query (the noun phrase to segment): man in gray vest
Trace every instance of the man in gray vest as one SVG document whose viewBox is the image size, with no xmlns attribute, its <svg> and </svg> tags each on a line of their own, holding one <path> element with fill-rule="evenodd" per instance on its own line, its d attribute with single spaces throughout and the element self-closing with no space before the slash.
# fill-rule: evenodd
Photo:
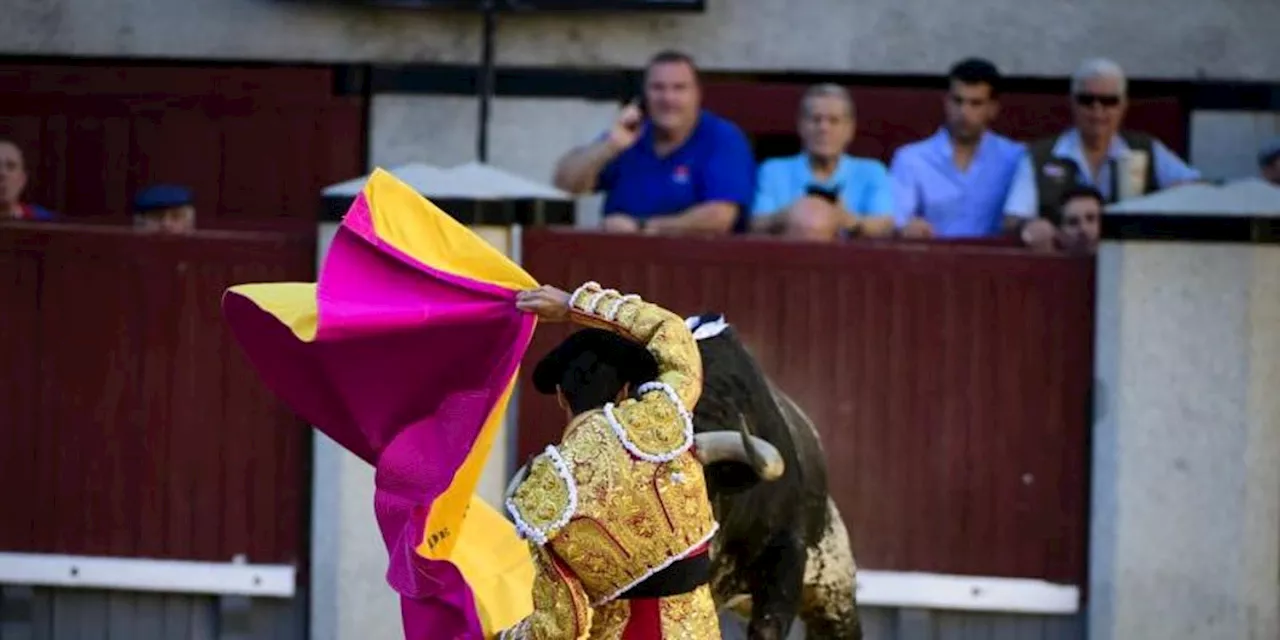
<svg viewBox="0 0 1280 640">
<path fill-rule="evenodd" d="M 1060 204 L 1067 191 L 1078 184 L 1098 189 L 1108 203 L 1157 191 L 1180 183 L 1199 180 L 1202 175 L 1179 158 L 1162 143 L 1148 135 L 1120 129 L 1127 106 L 1127 79 L 1120 65 L 1105 58 L 1085 61 L 1073 76 L 1071 86 L 1075 126 L 1060 135 L 1032 142 L 1015 175 L 1005 206 L 1008 215 L 1031 214 L 1046 218 L 1056 225 L 1060 223 Z"/>
</svg>

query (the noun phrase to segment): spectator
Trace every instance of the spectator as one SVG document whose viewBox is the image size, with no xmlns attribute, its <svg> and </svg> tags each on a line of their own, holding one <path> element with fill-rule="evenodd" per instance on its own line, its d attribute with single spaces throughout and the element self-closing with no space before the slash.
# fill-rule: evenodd
<svg viewBox="0 0 1280 640">
<path fill-rule="evenodd" d="M 1262 178 L 1275 186 L 1280 187 L 1280 136 L 1271 140 L 1263 146 L 1259 152 L 1258 159 L 1259 168 Z"/>
<path fill-rule="evenodd" d="M 195 211 L 191 192 L 188 188 L 176 185 L 154 185 L 139 191 L 134 200 L 134 227 L 146 231 L 174 234 L 188 233 L 195 230 Z"/>
<path fill-rule="evenodd" d="M 605 191 L 603 228 L 612 232 L 679 233 L 724 233 L 745 229 L 747 208 L 754 196 L 754 158 L 746 137 L 736 125 L 702 109 L 698 72 L 694 62 L 687 54 L 671 51 L 656 54 L 646 67 L 642 102 L 624 107 L 607 133 L 592 143 L 569 152 L 557 164 L 554 183 L 563 190 L 577 194 Z"/>
<path fill-rule="evenodd" d="M 1094 187 L 1108 203 L 1128 197 L 1150 193 L 1176 184 L 1200 179 L 1200 173 L 1190 167 L 1159 141 L 1147 135 L 1120 129 L 1127 107 L 1127 79 L 1121 67 L 1111 60 L 1093 59 L 1083 63 L 1073 77 L 1071 88 L 1075 126 L 1062 134 L 1032 143 L 1026 156 L 1020 164 L 1005 208 L 1010 214 L 1044 217 L 1057 224 L 1063 194 L 1073 185 L 1080 184 Z M 1036 233 L 1029 241 L 1043 245 L 1049 239 Z"/>
<path fill-rule="evenodd" d="M 1103 213 L 1104 198 L 1096 188 L 1082 185 L 1074 185 L 1064 193 L 1060 206 L 1061 232 L 1058 244 L 1063 248 L 1069 250 L 1094 250 L 1099 242 L 1101 221 Z"/>
<path fill-rule="evenodd" d="M 946 122 L 933 136 L 901 147 L 890 162 L 895 188 L 896 224 L 904 236 L 912 238 L 950 238 L 991 236 L 1020 227 L 1026 218 L 1008 218 L 1003 215 L 1005 199 L 1024 148 L 1020 144 L 989 130 L 998 113 L 1001 76 L 995 65 L 984 59 L 969 58 L 956 64 L 949 71 L 949 88 L 944 105 Z"/>
<path fill-rule="evenodd" d="M 19 146 L 11 140 L 0 139 L 0 220 L 52 221 L 56 216 L 49 210 L 33 204 L 23 202 L 21 198 L 27 182 L 27 176 L 23 154 Z"/>
<path fill-rule="evenodd" d="M 761 165 L 757 180 L 757 193 L 750 225 L 756 231 L 781 232 L 791 236 L 830 241 L 842 232 L 876 236 L 890 235 L 893 230 L 892 188 L 885 165 L 876 160 L 852 157 L 844 152 L 856 133 L 856 108 L 848 91 L 836 85 L 824 84 L 811 87 L 801 100 L 798 129 L 804 150 L 796 156 L 771 159 Z"/>
</svg>

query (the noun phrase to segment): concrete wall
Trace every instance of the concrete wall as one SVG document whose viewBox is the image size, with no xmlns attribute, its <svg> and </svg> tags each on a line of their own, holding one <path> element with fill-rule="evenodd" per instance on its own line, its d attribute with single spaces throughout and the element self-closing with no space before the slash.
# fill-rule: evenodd
<svg viewBox="0 0 1280 640">
<path fill-rule="evenodd" d="M 554 162 L 562 153 L 608 127 L 617 107 L 615 103 L 559 98 L 496 98 L 493 104 L 490 123 L 490 160 L 495 166 L 549 184 Z M 369 139 L 371 165 L 386 167 L 416 161 L 448 166 L 474 160 L 478 117 L 477 99 L 468 97 L 379 94 L 372 98 Z M 600 197 L 580 198 L 578 213 L 578 225 L 595 226 L 599 219 Z"/>
<path fill-rule="evenodd" d="M 1089 637 L 1093 640 L 1126 640 L 1132 638 L 1195 638 L 1199 640 L 1268 640 L 1280 637 L 1280 420 L 1280 270 L 1280 247 L 1170 242 L 1105 243 L 1099 255 L 1096 366 L 1100 384 L 1099 413 L 1095 424 Z"/>
<path fill-rule="evenodd" d="M 937 73 L 959 57 L 978 53 L 992 58 L 1013 74 L 1064 75 L 1085 55 L 1113 56 L 1139 77 L 1280 79 L 1280 43 L 1273 26 L 1280 23 L 1280 3 L 1245 0 L 1132 0 L 1128 2 L 1020 2 L 1016 0 L 981 0 L 940 4 L 934 0 L 707 0 L 710 9 L 703 15 L 521 16 L 506 20 L 500 28 L 497 56 L 502 65 L 635 66 L 656 48 L 675 45 L 695 53 L 708 68 Z M 0 53 L 109 55 L 281 60 L 474 62 L 479 50 L 479 20 L 471 16 L 406 11 L 308 6 L 305 2 L 278 0 L 6 0 L 0 27 Z"/>
<path fill-rule="evenodd" d="M 1230 178 L 1257 174 L 1258 168 L 1256 161 L 1257 153 L 1263 142 L 1280 134 L 1280 112 L 1239 112 L 1206 110 L 1193 113 L 1190 132 L 1190 161 L 1211 179 Z"/>
</svg>

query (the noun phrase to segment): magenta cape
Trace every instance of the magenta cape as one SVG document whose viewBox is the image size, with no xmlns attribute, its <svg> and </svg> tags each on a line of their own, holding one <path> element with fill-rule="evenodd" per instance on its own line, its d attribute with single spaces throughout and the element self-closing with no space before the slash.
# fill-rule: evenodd
<svg viewBox="0 0 1280 640">
<path fill-rule="evenodd" d="M 244 285 L 227 291 L 223 303 L 224 314 L 239 344 L 267 385 L 292 410 L 348 450 L 376 467 L 375 515 L 389 554 L 388 583 L 402 596 L 407 638 L 483 638 L 525 613 L 523 604 L 500 602 L 524 589 L 524 563 L 509 546 L 520 543 L 494 520 L 485 503 L 470 500 L 535 325 L 534 317 L 514 309 L 515 291 L 537 284 L 513 263 L 388 174 L 376 171 L 338 229 L 316 284 L 286 283 Z M 507 563 L 519 563 L 521 571 L 466 563 L 457 556 L 483 556 L 480 565 L 496 561 L 486 553 L 457 553 L 469 532 L 477 540 L 502 535 L 500 542 L 476 543 L 506 545 Z M 466 517 L 484 509 L 485 523 L 466 530 Z M 476 583 L 505 580 L 512 583 L 494 588 Z M 483 590 L 492 602 L 477 602 Z"/>
</svg>

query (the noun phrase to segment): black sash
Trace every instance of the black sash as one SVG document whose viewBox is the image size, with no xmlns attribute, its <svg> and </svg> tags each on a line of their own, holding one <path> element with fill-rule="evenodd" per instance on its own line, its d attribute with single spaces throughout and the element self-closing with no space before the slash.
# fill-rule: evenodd
<svg viewBox="0 0 1280 640">
<path fill-rule="evenodd" d="M 680 560 L 659 571 L 620 595 L 618 599 L 624 600 L 669 597 L 689 593 L 710 581 L 710 565 L 709 554 L 704 551 L 695 556 Z"/>
</svg>

